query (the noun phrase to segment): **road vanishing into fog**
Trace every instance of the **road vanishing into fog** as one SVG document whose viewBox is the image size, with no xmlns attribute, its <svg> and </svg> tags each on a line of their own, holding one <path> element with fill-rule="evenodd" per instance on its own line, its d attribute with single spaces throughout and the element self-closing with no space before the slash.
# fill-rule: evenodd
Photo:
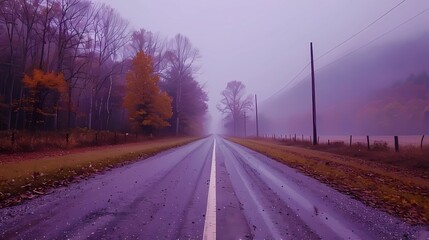
<svg viewBox="0 0 429 240">
<path fill-rule="evenodd" d="M 212 136 L 184 146 L 166 151 L 150 158 L 100 174 L 88 180 L 72 184 L 66 188 L 61 188 L 48 195 L 26 202 L 21 205 L 0 210 L 0 239 L 321 239 L 426 239 L 429 235 L 420 227 L 413 227 L 383 212 L 366 206 L 309 177 L 299 173 L 295 170 L 255 152 L 216 136 Z"/>
</svg>

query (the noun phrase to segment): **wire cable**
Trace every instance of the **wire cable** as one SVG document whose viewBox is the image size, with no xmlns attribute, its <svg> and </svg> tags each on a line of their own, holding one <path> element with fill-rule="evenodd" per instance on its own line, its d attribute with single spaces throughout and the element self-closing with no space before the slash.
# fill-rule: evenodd
<svg viewBox="0 0 429 240">
<path fill-rule="evenodd" d="M 413 16 L 402 22 L 398 25 L 386 32 L 385 32 L 356 49 L 355 49 L 333 61 L 322 67 L 315 70 L 317 72 L 333 64 L 338 62 L 347 57 L 368 46 L 374 42 L 396 30 L 423 14 L 429 11 L 428 7 L 417 14 Z M 343 42 L 317 58 L 317 60 L 331 52 L 336 48 L 348 41 L 374 24 L 378 21 L 396 8 L 407 0 L 403 0 L 381 16 L 354 35 L 347 40 L 343 41 Z M 289 86 L 298 79 L 298 78 L 310 64 L 309 62 L 305 67 L 281 88 L 271 95 L 262 101 L 261 104 L 268 100 L 277 95 Z"/>
<path fill-rule="evenodd" d="M 261 104 L 275 96 L 281 92 L 289 86 L 307 69 L 310 64 L 310 62 L 309 62 L 289 81 L 282 87 L 274 93 L 262 101 L 261 100 Z"/>
<path fill-rule="evenodd" d="M 321 70 L 333 64 L 338 62 L 347 57 L 368 46 L 374 42 L 387 35 L 393 32 L 401 27 L 406 24 L 423 14 L 429 11 L 429 8 L 427 8 L 417 14 L 406 20 L 401 23 L 388 31 L 381 34 L 380 35 L 361 46 L 356 49 L 355 49 L 344 55 L 333 61 L 322 67 L 315 70 L 316 72 Z"/>
<path fill-rule="evenodd" d="M 372 26 L 387 15 L 404 3 L 407 0 L 403 0 L 393 7 L 376 19 L 370 23 L 362 29 L 349 37 L 343 41 L 326 52 L 315 59 L 315 61 L 320 60 L 318 59 L 322 58 L 330 53 L 336 49 L 340 47 L 360 34 Z"/>
</svg>

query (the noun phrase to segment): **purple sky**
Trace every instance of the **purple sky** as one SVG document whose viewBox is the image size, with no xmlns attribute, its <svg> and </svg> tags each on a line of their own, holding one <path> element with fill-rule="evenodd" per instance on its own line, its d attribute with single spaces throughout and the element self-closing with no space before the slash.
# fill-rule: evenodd
<svg viewBox="0 0 429 240">
<path fill-rule="evenodd" d="M 364 0 L 354 1 L 334 0 L 316 1 L 302 0 L 298 1 L 276 0 L 218 0 L 214 1 L 196 0 L 129 0 L 125 1 L 113 0 L 97 0 L 108 4 L 117 9 L 123 17 L 129 20 L 133 29 L 144 28 L 165 37 L 172 37 L 179 32 L 186 35 L 195 47 L 199 49 L 202 57 L 199 63 L 201 68 L 196 80 L 205 84 L 209 97 L 209 112 L 213 119 L 212 131 L 219 125 L 220 114 L 216 109 L 216 105 L 220 100 L 220 93 L 229 81 L 236 80 L 242 81 L 247 87 L 247 92 L 257 94 L 258 98 L 262 101 L 280 89 L 298 73 L 309 62 L 309 41 L 314 42 L 316 58 L 360 30 L 403 0 Z M 316 68 L 323 66 L 357 48 L 429 7 L 429 0 L 414 0 L 405 2 L 375 24 L 342 46 L 316 62 Z M 429 21 L 429 10 L 417 18 L 372 44 L 374 46 L 394 41 L 403 41 L 413 37 L 427 28 Z M 302 76 L 307 75 L 307 70 Z"/>
</svg>

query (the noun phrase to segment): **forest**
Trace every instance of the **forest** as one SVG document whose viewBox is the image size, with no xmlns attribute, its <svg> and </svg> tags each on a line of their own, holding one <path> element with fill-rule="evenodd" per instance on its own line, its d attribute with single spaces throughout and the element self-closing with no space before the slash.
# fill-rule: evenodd
<svg viewBox="0 0 429 240">
<path fill-rule="evenodd" d="M 121 16 L 116 10 L 105 4 L 97 4 L 87 0 L 0 0 L 0 130 L 56 131 L 80 128 L 97 130 L 128 131 L 182 135 L 199 134 L 204 131 L 203 123 L 206 116 L 208 98 L 203 86 L 195 78 L 199 68 L 200 53 L 186 36 L 178 34 L 172 38 L 166 38 L 144 29 L 133 30 L 126 19 Z"/>
</svg>

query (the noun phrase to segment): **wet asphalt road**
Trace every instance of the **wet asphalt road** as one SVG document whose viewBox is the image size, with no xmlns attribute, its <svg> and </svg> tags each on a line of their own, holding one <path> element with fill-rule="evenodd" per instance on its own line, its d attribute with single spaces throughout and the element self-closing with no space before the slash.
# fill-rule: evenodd
<svg viewBox="0 0 429 240">
<path fill-rule="evenodd" d="M 211 235 L 203 236 L 205 227 L 212 226 L 218 239 L 428 239 L 429 233 L 422 227 L 413 227 L 387 214 L 366 206 L 309 177 L 305 176 L 290 168 L 255 152 L 217 137 L 215 157 L 213 158 L 214 137 L 209 137 L 184 146 L 167 151 L 145 160 L 112 170 L 82 182 L 73 184 L 66 188 L 57 189 L 53 193 L 10 208 L 0 209 L 0 239 L 202 239 Z M 211 176 L 216 178 L 215 197 L 208 197 Z M 208 206 L 216 212 L 214 220 L 206 215 L 209 211 Z M 212 160 L 214 158 L 216 171 L 212 171 Z M 211 200 L 215 205 L 207 203 Z"/>
</svg>

